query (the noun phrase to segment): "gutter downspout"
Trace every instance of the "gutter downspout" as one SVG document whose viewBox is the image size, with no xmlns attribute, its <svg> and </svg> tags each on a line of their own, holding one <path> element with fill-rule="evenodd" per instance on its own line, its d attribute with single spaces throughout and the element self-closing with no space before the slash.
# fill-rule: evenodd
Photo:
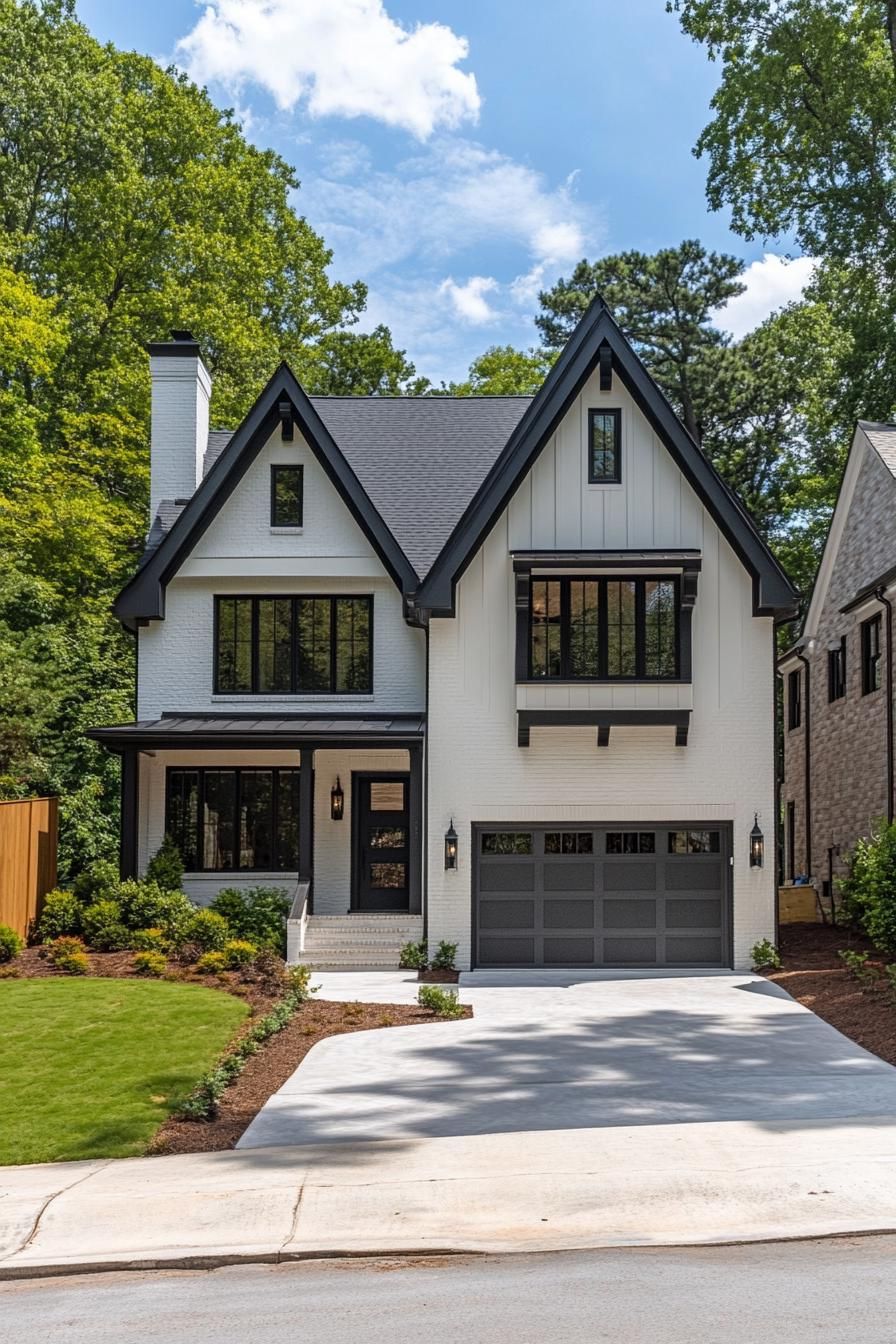
<svg viewBox="0 0 896 1344">
<path fill-rule="evenodd" d="M 812 841 L 811 776 L 811 744 L 810 740 L 811 720 L 811 670 L 809 661 L 801 651 L 796 651 L 795 656 L 805 667 L 805 704 L 804 727 L 804 791 L 806 877 L 812 879 Z"/>
<path fill-rule="evenodd" d="M 893 603 L 886 596 L 882 586 L 875 591 L 875 597 L 886 607 L 887 665 L 886 688 L 887 692 L 886 713 L 887 743 L 887 825 L 892 825 L 894 818 L 894 709 L 893 700 L 894 684 L 893 661 Z"/>
</svg>

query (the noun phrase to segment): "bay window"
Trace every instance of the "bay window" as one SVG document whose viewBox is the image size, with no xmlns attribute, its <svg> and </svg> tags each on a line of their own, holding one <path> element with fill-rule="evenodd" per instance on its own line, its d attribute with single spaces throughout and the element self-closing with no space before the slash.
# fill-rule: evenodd
<svg viewBox="0 0 896 1344">
<path fill-rule="evenodd" d="M 679 637 L 679 580 L 675 577 L 628 578 L 604 577 L 541 577 L 532 575 L 529 604 L 529 678 L 565 680 L 653 680 L 676 679 L 680 676 Z"/>
</svg>

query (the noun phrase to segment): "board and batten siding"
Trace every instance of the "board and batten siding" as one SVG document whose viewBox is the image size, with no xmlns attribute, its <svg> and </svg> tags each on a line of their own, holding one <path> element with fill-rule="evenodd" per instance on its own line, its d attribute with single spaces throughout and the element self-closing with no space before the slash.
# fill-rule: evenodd
<svg viewBox="0 0 896 1344">
<path fill-rule="evenodd" d="M 401 594 L 314 455 L 297 431 L 295 441 L 283 443 L 278 430 L 253 462 L 167 588 L 165 619 L 138 630 L 138 719 L 153 719 L 164 711 L 251 712 L 276 713 L 382 711 L 419 712 L 425 708 L 425 635 L 404 622 Z M 372 695 L 354 696 L 215 695 L 213 688 L 213 619 L 215 594 L 295 594 L 372 594 L 374 599 L 374 682 Z M 303 528 L 273 530 L 270 525 L 270 467 L 275 464 L 304 466 Z"/>
<path fill-rule="evenodd" d="M 596 376 L 589 380 L 458 583 L 456 618 L 432 620 L 430 632 L 428 854 L 429 939 L 458 942 L 460 967 L 470 966 L 472 897 L 471 827 L 474 822 L 557 821 L 716 821 L 733 823 L 734 963 L 746 969 L 752 944 L 774 931 L 773 622 L 752 616 L 751 579 L 617 378 L 612 393 L 600 393 Z M 703 559 L 693 623 L 693 710 L 688 747 L 675 747 L 672 728 L 613 728 L 608 748 L 597 748 L 594 727 L 532 729 L 530 748 L 517 747 L 514 653 L 515 611 L 511 551 L 548 548 L 571 549 L 696 548 Z M 608 486 L 589 486 L 585 450 L 588 408 L 622 407 L 622 483 Z M 766 866 L 751 870 L 747 840 L 758 810 L 766 837 Z M 620 688 L 639 707 L 666 707 L 671 687 Z M 458 870 L 444 871 L 443 836 L 452 817 L 459 836 Z"/>
</svg>

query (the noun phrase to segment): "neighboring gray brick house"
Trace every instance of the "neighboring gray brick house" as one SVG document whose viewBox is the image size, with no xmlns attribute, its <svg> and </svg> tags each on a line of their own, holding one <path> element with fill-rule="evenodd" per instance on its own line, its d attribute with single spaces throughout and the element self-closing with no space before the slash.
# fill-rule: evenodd
<svg viewBox="0 0 896 1344">
<path fill-rule="evenodd" d="M 784 764 L 781 793 L 784 834 L 783 857 L 785 881 L 806 873 L 826 895 L 832 880 L 845 873 L 848 855 L 858 838 L 869 834 L 877 818 L 893 818 L 893 689 L 891 663 L 893 642 L 891 601 L 896 600 L 896 426 L 858 422 L 801 639 L 778 661 L 783 683 Z"/>
</svg>

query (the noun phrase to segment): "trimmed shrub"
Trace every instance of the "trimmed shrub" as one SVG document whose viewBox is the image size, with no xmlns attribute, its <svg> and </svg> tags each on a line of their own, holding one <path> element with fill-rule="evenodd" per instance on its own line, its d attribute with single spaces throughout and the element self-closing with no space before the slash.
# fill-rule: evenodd
<svg viewBox="0 0 896 1344">
<path fill-rule="evenodd" d="M 240 939 L 235 939 L 227 942 L 222 949 L 226 967 L 232 970 L 241 969 L 251 964 L 257 954 L 258 949 L 250 942 Z"/>
<path fill-rule="evenodd" d="M 131 945 L 131 935 L 122 921 L 120 905 L 114 900 L 102 899 L 85 908 L 82 915 L 82 926 L 84 937 L 89 947 L 97 951 L 108 952 L 124 950 Z"/>
<path fill-rule="evenodd" d="M 290 907 L 290 898 L 284 889 L 259 886 L 251 888 L 225 888 L 218 892 L 209 908 L 222 916 L 227 922 L 234 936 L 252 942 L 258 947 L 268 947 L 284 955 L 286 922 Z"/>
<path fill-rule="evenodd" d="M 89 963 L 84 944 L 78 937 L 61 936 L 48 944 L 47 958 L 55 969 L 67 974 L 78 975 L 85 975 L 89 970 Z"/>
<path fill-rule="evenodd" d="M 73 892 L 56 888 L 47 894 L 37 926 L 38 937 L 43 942 L 48 942 L 59 937 L 79 934 L 81 930 L 82 907 L 79 901 Z"/>
<path fill-rule="evenodd" d="M 146 950 L 137 952 L 132 961 L 133 968 L 137 974 L 157 978 L 163 976 L 167 965 L 165 956 L 159 952 Z"/>
<path fill-rule="evenodd" d="M 419 970 L 426 969 L 428 962 L 428 947 L 425 941 L 405 943 L 400 950 L 399 967 L 403 969 L 415 969 Z"/>
<path fill-rule="evenodd" d="M 4 924 L 0 924 L 0 964 L 11 962 L 23 950 L 24 940 L 10 927 Z"/>
<path fill-rule="evenodd" d="M 455 959 L 457 954 L 458 944 L 442 940 L 438 945 L 437 950 L 431 962 L 432 969 L 451 971 L 456 970 Z"/>
<path fill-rule="evenodd" d="M 99 900 L 116 899 L 120 882 L 117 865 L 108 860 L 97 860 L 80 873 L 73 883 L 72 890 L 80 905 L 86 905 Z"/>
<path fill-rule="evenodd" d="M 421 985 L 418 991 L 418 1004 L 432 1011 L 436 1016 L 449 1019 L 455 1019 L 462 1015 L 463 1009 L 458 1000 L 457 990 L 447 990 L 435 985 Z"/>
<path fill-rule="evenodd" d="M 214 910 L 194 907 L 192 917 L 184 930 L 185 942 L 195 945 L 202 952 L 221 951 L 230 938 L 231 931 L 225 918 Z"/>
<path fill-rule="evenodd" d="M 121 908 L 123 921 L 129 929 L 159 928 L 173 945 L 185 941 L 187 929 L 198 909 L 182 891 L 164 891 L 156 882 L 128 880 L 120 884 L 117 898 Z"/>
<path fill-rule="evenodd" d="M 844 949 L 837 952 L 848 973 L 861 984 L 869 986 L 877 982 L 880 978 L 878 970 L 869 963 L 867 954 L 849 949 Z"/>
<path fill-rule="evenodd" d="M 161 929 L 151 927 L 134 932 L 131 938 L 131 945 L 137 951 L 156 952 L 164 954 L 167 950 L 167 941 Z"/>
<path fill-rule="evenodd" d="M 866 933 L 878 949 L 889 955 L 896 955 L 896 823 L 889 825 L 880 821 L 870 838 L 859 840 L 849 860 L 849 876 L 842 882 L 843 912 L 850 923 Z"/>
<path fill-rule="evenodd" d="M 206 952 L 199 957 L 195 964 L 195 969 L 198 973 L 209 974 L 219 974 L 228 968 L 224 952 L 220 950 Z"/>
<path fill-rule="evenodd" d="M 170 836 L 166 835 L 161 846 L 148 863 L 146 873 L 146 880 L 156 883 L 163 891 L 176 892 L 181 890 L 184 868 L 180 852 Z"/>
<path fill-rule="evenodd" d="M 763 939 L 755 944 L 751 950 L 751 958 L 753 970 L 757 972 L 766 969 L 779 969 L 781 965 L 780 956 L 775 946 L 767 939 Z"/>
<path fill-rule="evenodd" d="M 296 1002 L 306 1002 L 314 991 L 310 988 L 311 968 L 306 963 L 285 968 L 283 976 L 287 991 L 287 996 Z"/>
<path fill-rule="evenodd" d="M 20 969 L 18 965 L 11 963 L 2 963 L 0 966 L 0 980 L 18 978 L 20 973 Z"/>
</svg>

